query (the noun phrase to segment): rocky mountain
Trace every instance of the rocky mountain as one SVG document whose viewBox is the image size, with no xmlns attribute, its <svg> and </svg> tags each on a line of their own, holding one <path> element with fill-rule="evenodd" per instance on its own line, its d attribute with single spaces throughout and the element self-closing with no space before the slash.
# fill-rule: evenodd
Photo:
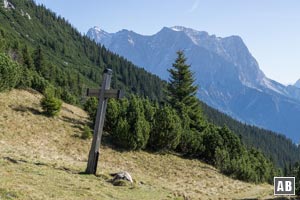
<svg viewBox="0 0 300 200">
<path fill-rule="evenodd" d="M 116 33 L 108 33 L 97 27 L 92 28 L 88 31 L 87 36 L 100 43 L 112 51 L 123 56 L 137 65 L 167 80 L 168 76 L 167 69 L 171 67 L 176 55 L 176 51 L 180 50 L 184 50 L 192 69 L 195 73 L 195 78 L 199 88 L 198 97 L 208 104 L 228 114 L 241 121 L 285 134 L 295 142 L 299 142 L 300 116 L 300 89 L 295 85 L 285 86 L 277 82 L 266 77 L 259 67 L 258 63 L 249 51 L 247 47 L 239 36 L 231 36 L 223 38 L 208 34 L 207 32 L 195 30 L 179 26 L 169 28 L 165 27 L 156 34 L 149 36 L 140 35 L 132 31 L 122 30 Z"/>
</svg>

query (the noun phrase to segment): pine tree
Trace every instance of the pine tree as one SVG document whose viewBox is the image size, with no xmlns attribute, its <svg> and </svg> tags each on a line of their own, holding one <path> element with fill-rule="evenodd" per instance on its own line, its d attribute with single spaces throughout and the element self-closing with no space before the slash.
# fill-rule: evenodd
<svg viewBox="0 0 300 200">
<path fill-rule="evenodd" d="M 32 70 L 33 68 L 34 70 L 34 64 L 31 56 L 30 55 L 27 45 L 25 45 L 25 46 L 22 50 L 23 61 L 23 65 L 27 67 L 27 68 Z"/>
<path fill-rule="evenodd" d="M 44 93 L 44 97 L 42 98 L 40 103 L 44 112 L 44 114 L 50 117 L 53 117 L 59 114 L 60 111 L 62 106 L 62 101 L 54 96 L 55 91 L 54 88 L 49 87 L 45 89 Z"/>
<path fill-rule="evenodd" d="M 34 63 L 35 69 L 39 72 L 41 72 L 43 70 L 45 63 L 44 56 L 41 46 L 38 46 L 34 53 Z"/>
<path fill-rule="evenodd" d="M 178 51 L 177 54 L 178 56 L 174 64 L 173 63 L 173 68 L 168 70 L 169 71 L 171 76 L 169 82 L 168 86 L 169 98 L 168 100 L 171 105 L 175 105 L 179 103 L 183 103 L 183 104 L 192 108 L 195 108 L 197 105 L 197 98 L 195 97 L 198 87 L 194 85 L 194 80 L 192 72 L 190 70 L 190 65 L 185 64 L 186 60 L 183 51 Z"/>
<path fill-rule="evenodd" d="M 167 86 L 167 99 L 168 103 L 174 107 L 178 111 L 180 115 L 183 115 L 183 112 L 187 112 L 189 117 L 191 120 L 190 127 L 196 129 L 201 132 L 202 128 L 202 123 L 203 123 L 200 104 L 198 99 L 197 99 L 196 95 L 198 88 L 194 83 L 193 74 L 190 69 L 190 65 L 186 65 L 186 59 L 184 55 L 183 51 L 178 51 L 177 54 L 178 56 L 172 68 L 168 70 L 170 73 L 170 77 L 169 82 Z"/>
</svg>

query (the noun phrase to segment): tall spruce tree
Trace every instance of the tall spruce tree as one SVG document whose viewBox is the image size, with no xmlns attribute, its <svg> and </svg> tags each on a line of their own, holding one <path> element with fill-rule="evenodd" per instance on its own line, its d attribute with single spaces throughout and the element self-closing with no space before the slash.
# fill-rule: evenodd
<svg viewBox="0 0 300 200">
<path fill-rule="evenodd" d="M 33 54 L 34 60 L 34 65 L 36 70 L 41 73 L 44 67 L 45 63 L 44 54 L 41 46 L 40 47 L 40 44 L 34 52 L 34 56 Z"/>
<path fill-rule="evenodd" d="M 190 128 L 194 128 L 201 132 L 203 123 L 200 104 L 198 99 L 197 99 L 196 95 L 198 88 L 194 83 L 193 74 L 190 69 L 190 65 L 186 65 L 186 59 L 183 51 L 177 51 L 177 58 L 171 69 L 168 69 L 170 76 L 169 82 L 167 86 L 167 99 L 168 103 L 174 107 L 178 111 L 180 115 L 187 114 L 191 120 Z"/>
</svg>

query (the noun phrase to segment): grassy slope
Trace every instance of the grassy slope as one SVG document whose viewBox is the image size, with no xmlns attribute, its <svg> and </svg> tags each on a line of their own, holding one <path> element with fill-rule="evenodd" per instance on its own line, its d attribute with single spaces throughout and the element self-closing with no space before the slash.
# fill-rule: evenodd
<svg viewBox="0 0 300 200">
<path fill-rule="evenodd" d="M 169 155 L 153 154 L 145 152 L 119 152 L 107 146 L 101 146 L 100 162 L 98 166 L 98 176 L 79 174 L 85 170 L 90 142 L 82 140 L 78 137 L 82 131 L 83 124 L 87 122 L 87 114 L 80 109 L 64 103 L 62 111 L 59 116 L 53 119 L 41 115 L 41 109 L 39 105 L 41 95 L 33 91 L 27 91 L 13 90 L 13 91 L 0 94 L 0 199 L 87 199 L 91 200 L 96 199 L 182 199 L 206 199 L 230 198 L 271 197 L 272 191 L 272 186 L 266 184 L 260 185 L 251 184 L 231 179 L 222 175 L 214 168 L 197 160 L 191 160 L 183 159 L 175 155 Z M 134 185 L 120 187 L 111 185 L 107 180 L 111 177 L 107 174 L 125 169 L 131 173 L 135 181 Z"/>
</svg>

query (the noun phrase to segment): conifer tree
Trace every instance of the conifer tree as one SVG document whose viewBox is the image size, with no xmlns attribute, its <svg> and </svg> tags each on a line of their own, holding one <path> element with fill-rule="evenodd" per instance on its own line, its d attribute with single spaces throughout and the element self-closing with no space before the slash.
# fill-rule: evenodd
<svg viewBox="0 0 300 200">
<path fill-rule="evenodd" d="M 42 71 L 45 64 L 44 56 L 41 46 L 38 46 L 34 53 L 34 63 L 35 69 L 39 72 L 41 72 Z"/>
<path fill-rule="evenodd" d="M 59 99 L 55 97 L 54 92 L 55 94 L 54 88 L 49 87 L 45 89 L 44 94 L 45 96 L 42 98 L 40 103 L 45 114 L 50 117 L 53 117 L 59 114 L 60 111 L 62 106 L 62 101 Z"/>
<path fill-rule="evenodd" d="M 186 59 L 182 50 L 177 52 L 178 57 L 173 65 L 173 68 L 169 69 L 170 77 L 169 82 L 167 88 L 167 99 L 168 103 L 174 107 L 179 113 L 181 116 L 185 112 L 187 112 L 189 117 L 191 120 L 190 127 L 201 131 L 201 125 L 203 121 L 202 119 L 201 108 L 198 100 L 196 95 L 198 88 L 194 83 L 193 74 L 190 69 L 190 65 L 186 65 Z"/>
<path fill-rule="evenodd" d="M 23 65 L 27 67 L 27 68 L 32 70 L 33 68 L 34 70 L 34 64 L 31 56 L 30 55 L 27 45 L 25 45 L 25 46 L 22 50 L 23 61 Z"/>
</svg>

